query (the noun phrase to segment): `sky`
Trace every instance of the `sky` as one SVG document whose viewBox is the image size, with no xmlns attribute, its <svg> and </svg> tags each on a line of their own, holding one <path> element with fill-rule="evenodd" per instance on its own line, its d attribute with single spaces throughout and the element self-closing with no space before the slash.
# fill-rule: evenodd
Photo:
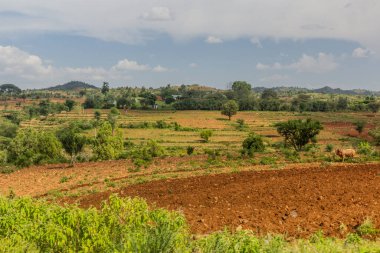
<svg viewBox="0 0 380 253">
<path fill-rule="evenodd" d="M 232 81 L 243 80 L 257 87 L 290 86 L 317 88 L 325 86 L 347 89 L 362 88 L 380 91 L 380 1 L 375 0 L 180 0 L 15 0 L 0 0 L 0 83 L 13 83 L 24 89 L 49 87 L 73 80 L 83 81 L 99 86 L 105 81 L 109 82 L 111 87 L 128 86 L 158 87 L 169 84 L 201 84 L 225 89 Z"/>
</svg>

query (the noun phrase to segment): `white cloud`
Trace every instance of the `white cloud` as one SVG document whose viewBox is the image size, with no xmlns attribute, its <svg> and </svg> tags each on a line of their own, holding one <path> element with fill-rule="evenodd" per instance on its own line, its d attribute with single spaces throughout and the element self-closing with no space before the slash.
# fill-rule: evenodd
<svg viewBox="0 0 380 253">
<path fill-rule="evenodd" d="M 205 41 L 206 42 L 210 44 L 216 44 L 223 43 L 223 40 L 220 38 L 213 36 L 208 36 Z"/>
<path fill-rule="evenodd" d="M 295 70 L 298 72 L 322 73 L 323 73 L 335 70 L 338 66 L 334 56 L 330 54 L 323 53 L 319 53 L 316 57 L 310 56 L 304 53 L 301 58 L 300 58 L 295 62 L 290 64 L 284 65 L 277 62 L 272 65 L 268 65 L 260 63 L 256 64 L 256 69 L 260 70 L 277 69 L 275 70 L 288 69 Z"/>
<path fill-rule="evenodd" d="M 263 47 L 259 39 L 260 38 L 255 37 L 253 38 L 252 39 L 251 37 L 250 42 L 256 46 L 258 48 L 263 48 Z"/>
<path fill-rule="evenodd" d="M 152 68 L 147 65 L 136 63 L 138 62 L 125 59 L 121 60 L 113 66 L 109 68 L 99 67 L 57 67 L 48 64 L 43 59 L 36 55 L 31 54 L 16 47 L 0 45 L 0 79 L 4 81 L 16 82 L 18 84 L 29 84 L 27 85 L 37 84 L 41 87 L 71 80 L 81 80 L 89 82 L 100 82 L 105 80 L 110 81 L 114 81 L 131 80 L 130 71 L 141 71 L 164 72 L 170 71 L 169 68 L 158 65 L 156 67 Z"/>
<path fill-rule="evenodd" d="M 90 9 L 88 1 L 68 0 L 63 1 L 29 0 L 7 1 L 1 0 L 3 9 L 10 13 L 21 13 L 17 15 L 0 17 L 0 22 L 4 24 L 0 28 L 0 33 L 15 33 L 57 31 L 94 37 L 106 40 L 113 40 L 127 42 L 138 42 L 145 39 L 144 31 L 154 31 L 168 34 L 173 37 L 181 39 L 201 37 L 210 34 L 218 34 L 219 38 L 223 40 L 239 38 L 285 38 L 296 39 L 319 38 L 339 39 L 357 42 L 372 50 L 378 51 L 380 47 L 380 35 L 379 31 L 380 15 L 380 2 L 372 0 L 352 1 L 348 7 L 347 2 L 336 0 L 275 0 L 271 1 L 253 0 L 236 0 L 232 3 L 226 0 L 204 0 L 200 1 L 176 0 L 164 1 L 166 6 L 157 6 L 157 0 L 134 1 L 130 0 L 111 0 L 107 1 L 93 0 Z M 152 20 L 172 20 L 172 22 L 141 22 L 141 18 Z M 108 17 L 106 22 L 98 17 Z M 172 12 L 176 14 L 174 20 Z"/>
<path fill-rule="evenodd" d="M 197 68 L 198 66 L 198 64 L 196 63 L 190 63 L 189 66 L 191 68 Z"/>
<path fill-rule="evenodd" d="M 141 71 L 145 71 L 150 69 L 148 65 L 144 65 L 140 64 L 135 61 L 127 60 L 129 59 L 123 59 L 125 60 L 120 60 L 113 68 L 117 70 L 128 70 Z"/>
<path fill-rule="evenodd" d="M 153 72 L 162 73 L 160 72 L 165 72 L 169 71 L 169 69 L 160 65 L 158 65 L 152 69 Z"/>
<path fill-rule="evenodd" d="M 357 58 L 366 58 L 370 56 L 370 55 L 374 53 L 370 51 L 372 50 L 366 49 L 368 48 L 364 49 L 359 47 L 359 48 L 354 49 L 352 53 L 352 57 Z"/>
<path fill-rule="evenodd" d="M 172 20 L 173 18 L 172 14 L 169 8 L 167 7 L 152 7 L 150 11 L 148 12 L 144 12 L 141 16 L 142 19 L 152 21 L 163 21 Z"/>
<path fill-rule="evenodd" d="M 5 76 L 12 76 L 17 75 L 23 78 L 34 78 L 39 75 L 48 75 L 52 74 L 53 70 L 52 66 L 44 64 L 42 59 L 35 55 L 29 54 L 15 47 L 11 46 L 0 46 L 0 75 Z"/>
</svg>

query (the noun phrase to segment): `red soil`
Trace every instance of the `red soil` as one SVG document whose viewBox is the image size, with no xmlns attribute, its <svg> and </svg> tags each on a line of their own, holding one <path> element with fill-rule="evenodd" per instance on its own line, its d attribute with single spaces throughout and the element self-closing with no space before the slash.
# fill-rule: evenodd
<svg viewBox="0 0 380 253">
<path fill-rule="evenodd" d="M 302 237 L 307 236 L 319 230 L 323 230 L 327 236 L 341 236 L 354 229 L 368 217 L 373 221 L 376 227 L 380 227 L 380 164 L 363 164 L 361 165 L 335 165 L 327 167 L 314 167 L 299 169 L 292 169 L 245 172 L 156 181 L 126 187 L 113 192 L 109 191 L 85 196 L 78 199 L 66 199 L 65 202 L 79 202 L 81 207 L 100 206 L 101 201 L 107 199 L 109 195 L 115 192 L 122 196 L 139 196 L 144 198 L 151 204 L 159 207 L 183 211 L 194 233 L 207 233 L 227 227 L 231 229 L 241 228 L 253 230 L 260 234 L 271 233 L 282 233 L 292 237 Z"/>
</svg>

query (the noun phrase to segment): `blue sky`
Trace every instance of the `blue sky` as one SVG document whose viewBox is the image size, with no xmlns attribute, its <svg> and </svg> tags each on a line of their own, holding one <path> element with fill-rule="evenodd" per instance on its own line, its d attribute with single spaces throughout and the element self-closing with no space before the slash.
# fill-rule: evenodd
<svg viewBox="0 0 380 253">
<path fill-rule="evenodd" d="M 256 86 L 297 86 L 315 88 L 327 85 L 348 89 L 361 88 L 380 90 L 380 59 L 377 53 L 380 49 L 380 2 L 372 0 L 349 1 L 341 0 L 274 0 L 270 1 L 244 0 L 229 1 L 225 0 L 145 0 L 108 0 L 69 0 L 65 1 L 27 0 L 10 1 L 0 0 L 0 83 L 14 83 L 23 88 L 38 88 L 51 86 L 78 79 L 100 86 L 103 81 L 109 81 L 112 86 L 137 86 L 156 87 L 168 84 L 202 84 L 226 89 L 228 83 L 237 80 L 245 80 Z"/>
</svg>

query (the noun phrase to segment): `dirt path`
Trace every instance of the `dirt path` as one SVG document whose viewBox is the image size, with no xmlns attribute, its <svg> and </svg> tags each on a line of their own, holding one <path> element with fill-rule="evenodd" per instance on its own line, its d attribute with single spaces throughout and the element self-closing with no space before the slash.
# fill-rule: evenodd
<svg viewBox="0 0 380 253">
<path fill-rule="evenodd" d="M 150 204 L 169 209 L 183 211 L 194 233 L 205 233 L 223 229 L 224 227 L 250 229 L 262 234 L 270 232 L 287 234 L 289 236 L 302 237 L 307 236 L 319 230 L 323 230 L 326 235 L 338 236 L 353 230 L 369 216 L 376 226 L 380 228 L 380 164 L 373 164 L 353 165 L 336 165 L 324 168 L 318 167 L 295 169 L 260 171 L 253 171 L 157 181 L 131 186 L 115 191 L 122 196 L 139 196 L 145 198 Z M 94 194 L 74 199 L 65 199 L 66 203 L 78 201 L 82 207 L 94 206 L 99 207 L 101 201 L 105 199 L 114 192 L 109 191 Z"/>
</svg>

